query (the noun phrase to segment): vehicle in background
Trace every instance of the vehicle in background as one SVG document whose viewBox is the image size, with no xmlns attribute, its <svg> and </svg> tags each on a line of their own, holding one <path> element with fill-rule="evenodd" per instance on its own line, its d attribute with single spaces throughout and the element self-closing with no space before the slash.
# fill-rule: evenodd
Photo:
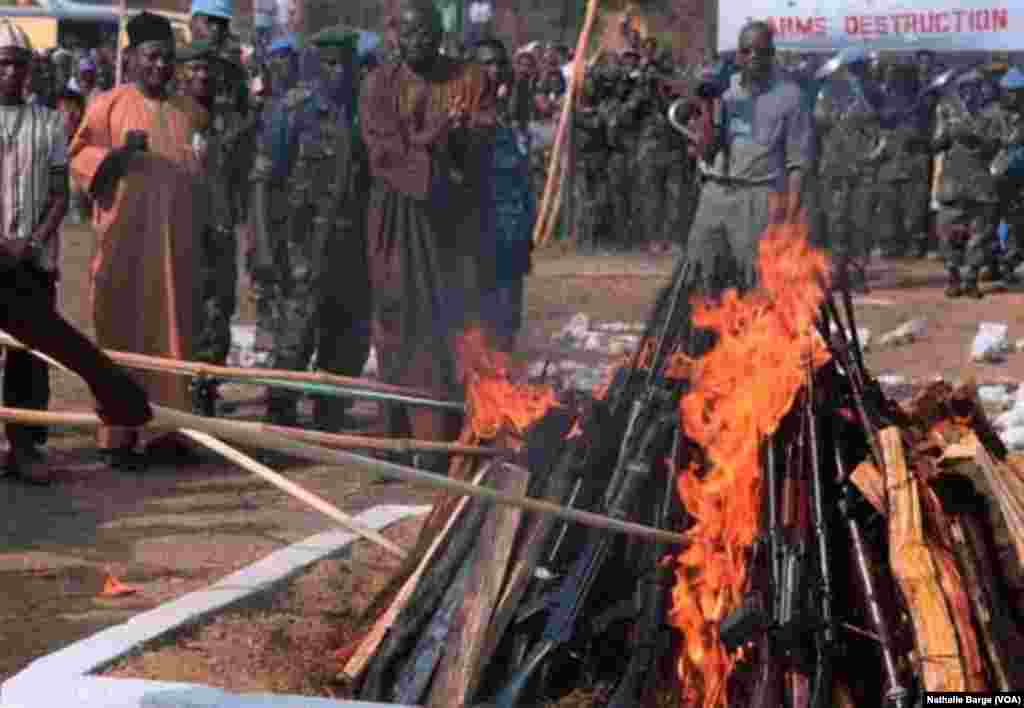
<svg viewBox="0 0 1024 708">
<path fill-rule="evenodd" d="M 0 16 L 8 19 L 26 32 L 36 50 L 44 50 L 60 46 L 68 49 L 97 47 L 112 43 L 118 35 L 120 15 L 116 5 L 73 2 L 69 0 L 38 0 L 39 6 L 14 6 L 0 7 Z M 151 11 L 169 18 L 180 42 L 189 41 L 188 14 L 162 11 Z M 128 19 L 142 9 L 128 9 L 125 14 Z"/>
</svg>

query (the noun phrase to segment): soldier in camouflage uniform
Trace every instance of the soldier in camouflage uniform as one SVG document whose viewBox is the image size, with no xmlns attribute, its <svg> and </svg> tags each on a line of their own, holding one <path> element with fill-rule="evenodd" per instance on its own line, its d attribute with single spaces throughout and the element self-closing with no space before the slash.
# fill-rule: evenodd
<svg viewBox="0 0 1024 708">
<path fill-rule="evenodd" d="M 343 130 L 351 129 L 348 170 L 337 173 L 338 184 L 330 190 L 341 202 L 335 228 L 328 242 L 326 259 L 332 270 L 322 283 L 317 313 L 316 361 L 319 369 L 357 378 L 362 372 L 368 358 L 371 344 L 371 302 L 366 260 L 366 213 L 370 188 L 368 157 L 359 132 L 357 91 L 359 85 L 357 51 L 358 35 L 343 27 L 329 27 L 312 36 L 311 43 L 319 53 L 326 94 L 333 107 L 332 114 L 340 118 L 338 141 Z M 315 396 L 313 403 L 314 424 L 322 430 L 335 432 L 354 424 L 346 415 L 353 401 L 333 396 Z"/>
<path fill-rule="evenodd" d="M 980 76 L 974 71 L 958 80 L 956 90 L 943 97 L 939 104 L 933 150 L 946 153 L 937 195 L 939 204 L 938 225 L 943 254 L 949 277 L 946 293 L 949 297 L 968 296 L 981 299 L 982 294 L 978 286 L 980 270 L 990 261 L 995 243 L 999 209 L 996 179 L 991 172 L 991 165 L 999 150 L 1003 123 L 993 112 L 981 112 Z"/>
<path fill-rule="evenodd" d="M 879 148 L 878 189 L 878 225 L 879 243 L 884 257 L 923 256 L 927 246 L 928 232 L 920 205 L 930 200 L 930 182 L 928 172 L 930 149 L 927 108 L 918 101 L 919 88 L 917 68 L 909 64 L 893 63 L 887 67 L 886 94 L 881 114 L 881 143 Z"/>
<path fill-rule="evenodd" d="M 203 167 L 203 185 L 209 199 L 209 222 L 202 235 L 199 284 L 201 313 L 197 328 L 195 360 L 221 365 L 226 362 L 231 343 L 230 322 L 235 311 L 238 276 L 236 228 L 240 222 L 238 192 L 244 189 L 245 182 L 240 177 L 238 165 L 247 161 L 243 138 L 248 127 L 245 118 L 235 110 L 233 105 L 220 99 L 228 89 L 221 86 L 228 76 L 211 43 L 199 40 L 179 52 L 181 89 L 209 111 L 210 118 L 206 131 L 195 138 L 193 146 Z M 200 381 L 194 390 L 196 407 L 206 414 L 213 414 L 215 391 L 209 383 Z"/>
<path fill-rule="evenodd" d="M 681 234 L 684 214 L 680 208 L 687 163 L 687 145 L 684 137 L 673 129 L 667 118 L 668 103 L 665 99 L 660 78 L 651 77 L 638 85 L 635 91 L 639 103 L 636 113 L 640 126 L 637 144 L 637 156 L 634 176 L 636 223 L 640 230 L 638 237 L 649 243 L 685 242 L 685 234 Z"/>
<path fill-rule="evenodd" d="M 1000 202 L 1000 216 L 1008 227 L 1007 241 L 1001 255 L 999 271 L 1005 285 L 1017 284 L 1015 271 L 1024 261 L 1024 73 L 1015 68 L 1008 71 L 1001 79 L 1000 119 L 1002 123 L 1003 145 L 992 166 L 993 174 L 997 177 Z"/>
<path fill-rule="evenodd" d="M 272 42 L 267 55 L 273 96 L 264 110 L 263 129 L 258 142 L 251 177 L 250 217 L 252 242 L 250 256 L 251 279 L 257 298 L 259 326 L 273 336 L 272 369 L 306 370 L 317 347 L 317 324 L 326 279 L 347 280 L 350 275 L 345 250 L 337 246 L 354 227 L 347 215 L 347 189 L 350 184 L 352 129 L 343 110 L 329 101 L 319 75 L 319 58 L 309 49 L 301 57 L 288 39 Z M 295 424 L 297 394 L 275 389 L 270 392 L 269 419 L 280 424 Z M 301 65 L 302 77 L 296 81 Z"/>
<path fill-rule="evenodd" d="M 579 244 L 585 248 L 594 248 L 608 235 L 610 218 L 610 195 L 607 178 L 609 151 L 606 117 L 599 107 L 608 85 L 602 67 L 596 66 L 588 72 L 583 88 L 580 109 L 574 113 L 577 167 L 575 185 L 575 198 L 577 238 Z"/>
<path fill-rule="evenodd" d="M 862 48 L 846 49 L 846 76 L 832 78 L 820 89 L 814 111 L 821 147 L 819 167 L 821 180 L 821 195 L 820 208 L 824 209 L 827 241 L 833 253 L 838 276 L 849 278 L 851 287 L 866 288 L 866 269 L 873 246 L 869 237 L 874 231 L 876 196 L 874 184 L 877 175 L 876 152 L 880 141 L 879 106 L 882 100 L 877 85 L 867 77 L 869 57 Z"/>
<path fill-rule="evenodd" d="M 634 211 L 635 171 L 639 133 L 638 102 L 632 81 L 621 67 L 614 73 L 612 93 L 601 105 L 606 117 L 610 149 L 607 176 L 611 199 L 611 226 L 610 242 L 624 251 L 633 245 Z"/>
</svg>

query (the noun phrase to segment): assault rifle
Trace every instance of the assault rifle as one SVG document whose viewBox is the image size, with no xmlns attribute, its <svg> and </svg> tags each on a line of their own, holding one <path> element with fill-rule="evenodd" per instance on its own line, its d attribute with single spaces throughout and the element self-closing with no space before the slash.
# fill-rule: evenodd
<svg viewBox="0 0 1024 708">
<path fill-rule="evenodd" d="M 678 411 L 680 400 L 686 381 L 668 379 L 664 371 L 669 356 L 678 341 L 678 333 L 681 328 L 680 316 L 686 306 L 683 296 L 686 287 L 687 273 L 685 265 L 677 275 L 668 299 L 660 301 L 654 316 L 655 326 L 648 329 L 646 341 L 658 329 L 657 345 L 646 375 L 646 384 L 641 392 L 636 393 L 633 385 L 643 367 L 640 353 L 610 394 L 609 409 L 613 421 L 630 404 L 627 421 L 615 465 L 599 507 L 600 511 L 614 518 L 625 519 L 632 517 L 638 497 L 650 488 L 656 470 L 673 442 L 673 436 L 679 428 Z M 616 537 L 604 530 L 594 529 L 589 531 L 582 549 L 552 597 L 543 633 L 511 678 L 487 704 L 499 708 L 514 708 L 520 705 L 537 676 L 558 650 L 574 639 L 580 615 L 592 598 L 591 592 L 611 553 Z M 659 611 L 656 604 L 646 608 L 652 617 Z"/>
<path fill-rule="evenodd" d="M 760 647 L 761 667 L 752 704 L 756 708 L 774 708 L 783 704 L 782 693 L 784 686 L 793 706 L 824 708 L 832 705 L 832 658 L 839 644 L 832 604 L 832 588 L 827 516 L 824 502 L 826 491 L 814 404 L 813 376 L 809 373 L 803 406 L 784 421 L 774 439 L 768 441 L 764 457 L 765 476 L 764 499 L 769 529 L 761 544 L 767 547 L 766 580 L 750 600 L 723 621 L 719 630 L 722 643 L 731 652 L 756 639 Z M 798 426 L 803 428 L 788 456 L 780 447 L 784 436 Z"/>
</svg>

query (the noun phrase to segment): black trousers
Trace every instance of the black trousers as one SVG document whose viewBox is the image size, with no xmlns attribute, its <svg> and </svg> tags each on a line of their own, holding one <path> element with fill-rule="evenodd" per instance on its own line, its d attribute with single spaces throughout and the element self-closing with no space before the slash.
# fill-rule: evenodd
<svg viewBox="0 0 1024 708">
<path fill-rule="evenodd" d="M 99 416 L 108 424 L 133 427 L 142 425 L 152 417 L 146 394 L 139 384 L 98 349 L 93 343 L 61 317 L 54 306 L 55 283 L 41 277 L 36 269 L 20 264 L 0 263 L 0 328 L 29 347 L 50 356 L 82 377 L 97 400 Z M 9 358 L 4 377 L 4 403 L 45 403 L 49 397 L 47 385 L 43 396 L 40 387 L 31 385 L 25 372 L 29 363 L 21 367 Z M 32 435 L 17 429 L 25 426 L 8 426 L 8 435 L 14 427 L 14 435 Z M 48 384 L 45 367 L 40 378 Z M 17 363 L 19 352 L 8 352 L 15 355 L 12 360 Z"/>
<path fill-rule="evenodd" d="M 37 410 L 47 410 L 50 399 L 49 365 L 26 351 L 12 348 L 7 351 L 3 375 L 3 406 Z M 55 311 L 57 302 L 56 274 L 26 264 L 20 270 L 18 287 L 22 297 L 38 300 L 39 310 Z M 45 444 L 47 440 L 47 427 L 8 423 L 6 427 L 6 434 L 11 448 L 26 448 Z"/>
</svg>

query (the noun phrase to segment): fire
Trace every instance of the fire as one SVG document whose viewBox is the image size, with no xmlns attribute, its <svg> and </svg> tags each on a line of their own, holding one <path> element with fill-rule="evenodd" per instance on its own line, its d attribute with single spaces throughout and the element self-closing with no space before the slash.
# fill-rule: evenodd
<svg viewBox="0 0 1024 708">
<path fill-rule="evenodd" d="M 774 432 L 806 381 L 809 356 L 817 368 L 830 358 L 814 327 L 829 270 L 825 255 L 809 245 L 806 226 L 770 226 L 760 245 L 760 288 L 741 295 L 729 290 L 720 301 L 694 301 L 694 324 L 717 331 L 720 340 L 702 359 L 684 362 L 694 386 L 679 405 L 684 432 L 706 452 L 706 468 L 681 469 L 677 487 L 687 510 L 697 521 L 687 533 L 690 543 L 678 557 L 671 620 L 686 638 L 678 666 L 685 694 L 684 705 L 723 708 L 729 704 L 727 681 L 737 658 L 728 656 L 718 637 L 720 621 L 740 605 L 747 586 L 749 551 L 759 532 L 761 492 L 760 444 Z"/>
<path fill-rule="evenodd" d="M 560 405 L 552 387 L 545 385 L 515 384 L 509 379 L 508 355 L 489 347 L 484 331 L 478 327 L 465 331 L 456 338 L 456 351 L 462 377 L 466 383 L 467 426 L 481 440 L 493 439 L 504 429 L 522 437 L 531 424 L 543 417 L 549 409 Z"/>
</svg>

